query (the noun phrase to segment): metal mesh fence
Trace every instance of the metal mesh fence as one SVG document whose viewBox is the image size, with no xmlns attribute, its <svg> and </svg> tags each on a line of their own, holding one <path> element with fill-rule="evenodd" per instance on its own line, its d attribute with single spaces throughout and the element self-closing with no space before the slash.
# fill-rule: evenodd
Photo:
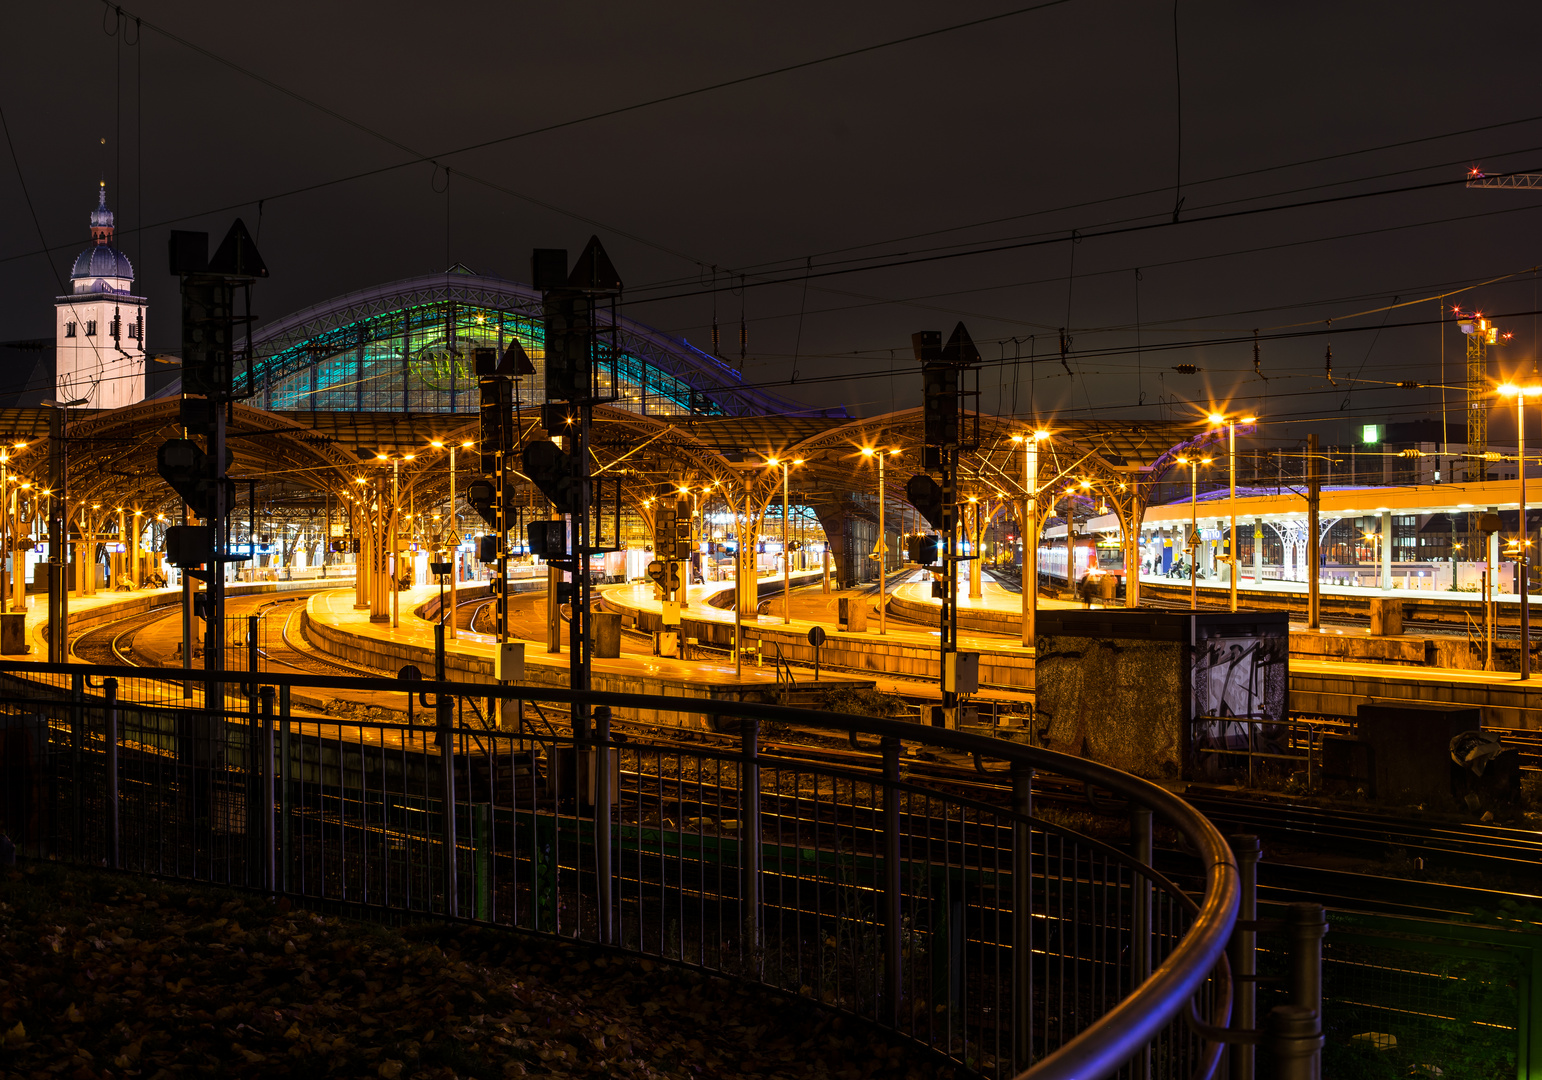
<svg viewBox="0 0 1542 1080">
<path fill-rule="evenodd" d="M 902 769 L 900 740 L 890 737 L 840 761 L 760 748 L 755 720 L 736 719 L 737 737 L 692 739 L 682 727 L 611 736 L 606 709 L 576 735 L 566 706 L 492 689 L 418 684 L 418 726 L 327 718 L 292 706 L 290 686 L 260 671 L 229 670 L 218 681 L 94 676 L 78 669 L 55 677 L 5 676 L 0 688 L 5 825 L 25 853 L 397 912 L 442 915 L 605 944 L 771 985 L 888 1025 L 988 1076 L 1011 1076 L 1056 1052 L 1131 995 L 1152 971 L 1179 959 L 1198 910 L 1192 901 L 1125 851 L 1030 816 L 1031 773 L 1018 769 L 1013 808 L 925 785 Z M 1209 1047 L 1175 1018 L 1113 1076 L 1189 1076 L 1202 1072 Z M 667 699 L 648 699 L 656 714 L 684 722 Z M 1198 973 L 1199 1011 L 1210 1016 L 1211 988 Z M 321 691 L 347 694 L 371 683 L 342 681 Z M 232 631 L 232 652 L 252 646 Z"/>
</svg>

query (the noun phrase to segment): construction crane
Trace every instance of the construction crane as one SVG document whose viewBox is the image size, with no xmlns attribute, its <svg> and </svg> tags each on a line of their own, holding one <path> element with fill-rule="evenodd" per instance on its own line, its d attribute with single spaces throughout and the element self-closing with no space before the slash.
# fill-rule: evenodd
<svg viewBox="0 0 1542 1080">
<path fill-rule="evenodd" d="M 1542 174 L 1534 173 L 1515 173 L 1487 176 L 1477 166 L 1468 170 L 1466 187 L 1471 188 L 1542 188 Z"/>
<path fill-rule="evenodd" d="M 1453 314 L 1458 320 L 1459 329 L 1466 337 L 1466 355 L 1468 410 L 1467 417 L 1467 452 L 1469 456 L 1466 479 L 1471 480 L 1475 463 L 1479 480 L 1486 478 L 1488 443 L 1487 436 L 1490 389 L 1487 371 L 1487 347 L 1498 342 L 1498 329 L 1478 312 L 1465 314 L 1458 308 L 1453 308 Z"/>
<path fill-rule="evenodd" d="M 1464 314 L 1457 308 L 1453 308 L 1459 327 L 1467 338 L 1468 425 L 1469 480 L 1473 461 L 1477 462 L 1479 479 L 1486 478 L 1488 455 L 1487 432 L 1488 402 L 1490 391 L 1487 373 L 1487 346 L 1498 343 L 1499 335 L 1491 321 L 1482 317 L 1480 312 Z M 1542 173 L 1510 173 L 1491 176 L 1485 174 L 1480 167 L 1474 166 L 1467 171 L 1466 188 L 1481 188 L 1542 189 Z"/>
</svg>

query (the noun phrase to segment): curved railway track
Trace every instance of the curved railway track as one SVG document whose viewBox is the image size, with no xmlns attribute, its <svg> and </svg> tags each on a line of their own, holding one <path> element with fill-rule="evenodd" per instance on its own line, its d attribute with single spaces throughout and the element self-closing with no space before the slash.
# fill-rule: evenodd
<svg viewBox="0 0 1542 1080">
<path fill-rule="evenodd" d="M 1267 898 L 1327 900 L 1340 905 L 1443 917 L 1496 903 L 1506 895 L 1522 895 L 1542 862 L 1542 833 L 1529 829 L 1437 819 L 1418 821 L 1392 813 L 1327 807 L 1288 799 L 1256 797 L 1194 787 L 1184 796 L 1227 832 L 1257 834 L 1267 843 L 1260 887 Z M 762 749 L 786 762 L 787 770 L 879 770 L 877 747 L 850 747 L 811 726 L 765 732 Z M 930 753 L 904 756 L 902 766 L 909 782 L 992 804 L 1007 805 L 1012 791 L 1008 775 L 983 769 L 971 759 Z M 85 631 L 72 641 L 71 653 L 84 662 L 142 666 L 134 651 L 134 637 L 155 622 L 180 615 L 175 602 Z M 301 595 L 242 604 L 281 618 L 276 648 L 271 640 L 258 647 L 265 661 L 298 671 L 329 676 L 375 674 L 318 657 L 293 642 Z M 1099 831 L 1116 838 L 1124 826 L 1125 808 L 1115 800 L 1059 778 L 1040 776 L 1034 783 L 1035 801 L 1046 809 L 1103 820 Z M 727 752 L 738 748 L 738 734 L 682 730 L 665 725 L 617 722 L 616 732 L 655 747 L 719 745 Z M 1161 868 L 1181 878 L 1192 857 L 1178 848 L 1158 851 Z M 565 710 L 548 708 L 529 718 L 534 732 L 566 721 Z M 462 602 L 466 627 L 472 627 L 493 602 L 484 598 Z M 1427 879 L 1424 875 L 1500 883 L 1521 893 Z M 1314 860 L 1382 868 L 1380 873 L 1313 865 Z M 1269 859 L 1268 847 L 1282 854 Z"/>
</svg>

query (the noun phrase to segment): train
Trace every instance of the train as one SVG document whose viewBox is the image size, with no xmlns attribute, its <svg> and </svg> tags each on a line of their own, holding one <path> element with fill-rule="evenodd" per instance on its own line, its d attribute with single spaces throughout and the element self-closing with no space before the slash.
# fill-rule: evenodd
<svg viewBox="0 0 1542 1080">
<path fill-rule="evenodd" d="M 1113 575 L 1122 581 L 1125 571 L 1123 546 L 1099 545 L 1091 538 L 1077 538 L 1073 548 L 1072 576 L 1069 580 L 1072 584 L 1079 583 L 1090 573 Z M 1066 548 L 1063 542 L 1044 541 L 1038 549 L 1038 570 L 1041 581 L 1067 583 Z"/>
</svg>

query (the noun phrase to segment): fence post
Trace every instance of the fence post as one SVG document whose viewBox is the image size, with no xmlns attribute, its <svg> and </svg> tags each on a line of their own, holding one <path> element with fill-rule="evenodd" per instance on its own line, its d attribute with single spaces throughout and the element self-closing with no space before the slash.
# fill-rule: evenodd
<svg viewBox="0 0 1542 1080">
<path fill-rule="evenodd" d="M 1137 873 L 1132 882 L 1132 954 L 1131 992 L 1150 977 L 1152 970 L 1153 893 L 1149 879 Z M 1137 806 L 1131 810 L 1131 844 L 1133 858 L 1143 866 L 1150 866 L 1153 860 L 1153 815 L 1150 809 Z M 1141 1080 L 1151 1077 L 1151 1048 L 1148 1043 L 1132 1060 L 1132 1075 Z"/>
<path fill-rule="evenodd" d="M 275 807 L 275 769 L 274 690 L 272 686 L 265 685 L 260 688 L 260 708 L 262 720 L 261 760 L 262 806 L 262 840 L 264 847 L 263 890 L 271 895 L 275 890 L 276 878 L 276 832 L 274 815 Z"/>
<path fill-rule="evenodd" d="M 291 687 L 286 684 L 279 687 L 279 744 L 276 770 L 279 790 L 279 850 L 282 857 L 277 878 L 277 885 L 280 892 L 286 893 L 290 892 L 290 853 L 291 849 L 290 822 L 291 799 L 290 790 L 290 741 Z"/>
<path fill-rule="evenodd" d="M 271 768 L 271 763 L 258 765 L 264 747 L 259 692 L 256 679 L 258 670 L 258 639 L 261 629 L 262 615 L 247 616 L 246 637 L 247 671 L 250 679 L 240 687 L 247 700 L 247 721 L 243 744 L 243 753 L 246 760 L 246 782 L 245 801 L 247 825 L 246 849 L 248 853 L 246 883 L 248 887 L 254 884 L 253 868 L 260 868 L 266 864 L 265 852 L 267 827 L 263 819 L 271 819 L 272 803 L 263 799 L 266 771 Z M 265 889 L 269 888 L 269 883 L 265 878 L 260 884 Z"/>
<path fill-rule="evenodd" d="M 595 706 L 591 715 L 595 744 L 593 752 L 595 765 L 594 836 L 597 883 L 598 929 L 601 944 L 613 944 L 613 871 L 610 751 L 611 747 L 610 735 L 611 709 L 607 706 Z"/>
<path fill-rule="evenodd" d="M 1291 943 L 1291 1004 L 1310 1011 L 1315 1019 L 1317 1036 L 1317 1050 L 1311 1055 L 1310 1076 L 1317 1077 L 1321 1074 L 1322 984 L 1322 959 L 1323 939 L 1329 928 L 1324 906 L 1312 903 L 1297 903 L 1290 905 L 1287 916 Z"/>
<path fill-rule="evenodd" d="M 458 917 L 458 888 L 454 748 L 454 734 L 451 722 L 454 702 L 446 694 L 440 693 L 436 697 L 435 709 L 441 768 L 442 798 L 443 885 L 445 896 L 445 913 L 452 918 Z"/>
<path fill-rule="evenodd" d="M 748 939 L 747 947 L 758 958 L 762 944 L 762 882 L 763 860 L 760 791 L 760 771 L 758 759 L 758 719 L 741 717 L 740 810 L 739 849 L 740 857 L 742 926 Z"/>
<path fill-rule="evenodd" d="M 1232 974 L 1233 1002 L 1231 1027 L 1238 1031 L 1251 1031 L 1257 1026 L 1256 1003 L 1256 929 L 1241 927 L 1257 920 L 1257 865 L 1261 857 L 1261 843 L 1255 835 L 1235 835 L 1229 839 L 1239 867 L 1240 899 L 1236 928 L 1229 945 L 1229 958 Z M 1237 1043 L 1228 1046 L 1230 1080 L 1253 1080 L 1255 1072 L 1255 1045 Z"/>
<path fill-rule="evenodd" d="M 882 1022 L 897 1028 L 899 1024 L 902 985 L 901 858 L 899 814 L 900 794 L 895 787 L 899 781 L 899 759 L 901 747 L 898 739 L 887 737 L 882 740 L 882 749 L 885 787 L 884 796 L 883 861 L 884 935 L 884 981 Z"/>
<path fill-rule="evenodd" d="M 108 844 L 107 863 L 110 868 L 121 870 L 119 785 L 118 780 L 118 728 L 117 699 L 118 683 L 116 678 L 108 677 L 103 680 L 105 695 L 105 727 L 108 816 Z"/>
<path fill-rule="evenodd" d="M 1321 1051 L 1323 1040 L 1319 1013 L 1308 1007 L 1297 1005 L 1280 1005 L 1271 1010 L 1269 1021 L 1269 1037 L 1275 1060 L 1275 1080 L 1319 1080 Z"/>
<path fill-rule="evenodd" d="M 1032 882 L 1031 827 L 1027 820 L 1033 814 L 1032 791 L 1034 769 L 1015 765 L 1012 770 L 1012 810 L 1017 817 L 1013 826 L 1012 878 L 1013 886 L 1013 990 L 1014 1070 L 1024 1070 L 1032 1061 L 1034 992 L 1032 953 L 1033 930 L 1032 921 Z"/>
<path fill-rule="evenodd" d="M 84 675 L 71 672 L 70 679 L 71 790 L 71 847 L 74 858 L 80 858 L 83 852 L 82 833 L 83 805 L 81 767 L 81 756 L 85 743 L 83 708 Z"/>
</svg>

